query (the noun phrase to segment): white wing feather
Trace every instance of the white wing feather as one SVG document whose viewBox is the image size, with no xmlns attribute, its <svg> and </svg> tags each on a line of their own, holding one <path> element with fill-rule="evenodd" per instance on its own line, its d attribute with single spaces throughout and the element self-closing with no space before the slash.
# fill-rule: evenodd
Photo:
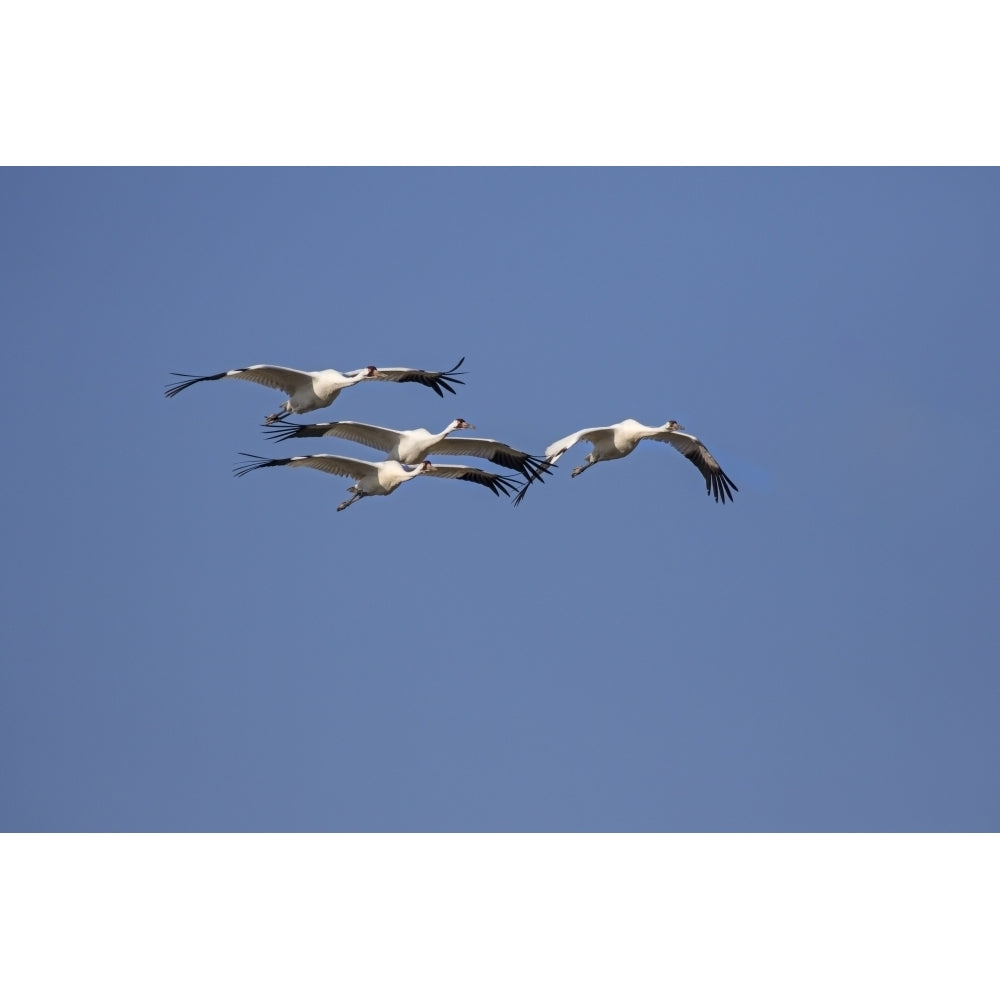
<svg viewBox="0 0 1000 1000">
<path fill-rule="evenodd" d="M 398 431 L 388 428 L 351 421 L 337 421 L 321 426 L 325 428 L 322 435 L 346 439 L 383 452 L 389 452 L 397 445 L 401 437 Z"/>
<path fill-rule="evenodd" d="M 306 372 L 277 366 L 265 365 L 256 365 L 245 369 L 233 370 L 227 373 L 226 377 L 248 381 L 284 392 L 289 395 L 312 383 L 312 374 Z"/>
<path fill-rule="evenodd" d="M 292 457 L 286 464 L 290 467 L 306 467 L 318 470 L 329 474 L 355 479 L 360 479 L 376 471 L 379 465 L 360 460 L 341 456 L 319 454 L 315 455 Z"/>
<path fill-rule="evenodd" d="M 596 444 L 604 438 L 613 437 L 613 428 L 603 427 L 596 428 L 586 428 L 569 435 L 551 444 L 546 448 L 545 455 L 548 462 L 553 463 L 566 452 L 582 440 Z"/>
</svg>

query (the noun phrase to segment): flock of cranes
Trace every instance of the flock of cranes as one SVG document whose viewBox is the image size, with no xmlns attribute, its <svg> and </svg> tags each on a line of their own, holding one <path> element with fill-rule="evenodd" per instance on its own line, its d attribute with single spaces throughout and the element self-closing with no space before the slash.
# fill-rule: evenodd
<svg viewBox="0 0 1000 1000">
<path fill-rule="evenodd" d="M 285 420 L 288 416 L 308 413 L 331 405 L 343 390 L 367 381 L 413 382 L 429 387 L 443 398 L 445 391 L 455 394 L 454 385 L 462 385 L 461 360 L 448 371 L 368 366 L 344 374 L 333 369 L 311 372 L 261 364 L 200 377 L 171 373 L 180 380 L 165 387 L 168 399 L 196 383 L 237 378 L 284 392 L 289 398 L 265 419 L 265 434 L 274 442 L 302 438 L 339 437 L 385 453 L 384 460 L 372 462 L 333 454 L 315 454 L 274 459 L 240 452 L 249 461 L 237 465 L 233 473 L 239 477 L 255 470 L 274 467 L 309 468 L 355 480 L 347 490 L 353 496 L 336 507 L 339 512 L 366 496 L 387 496 L 408 480 L 424 475 L 475 483 L 489 488 L 495 495 L 514 496 L 515 507 L 523 500 L 531 484 L 550 473 L 561 456 L 583 440 L 594 446 L 583 464 L 572 470 L 573 479 L 597 463 L 627 457 L 644 439 L 668 443 L 696 466 L 705 479 L 707 493 L 718 502 L 732 501 L 736 487 L 702 442 L 673 419 L 660 426 L 646 426 L 630 418 L 606 427 L 585 428 L 552 443 L 540 457 L 490 438 L 452 437 L 453 432 L 476 429 L 460 417 L 435 434 L 425 429 L 397 430 L 353 421 L 301 424 Z M 432 463 L 428 455 L 474 456 L 511 471 L 498 473 L 471 466 Z"/>
</svg>

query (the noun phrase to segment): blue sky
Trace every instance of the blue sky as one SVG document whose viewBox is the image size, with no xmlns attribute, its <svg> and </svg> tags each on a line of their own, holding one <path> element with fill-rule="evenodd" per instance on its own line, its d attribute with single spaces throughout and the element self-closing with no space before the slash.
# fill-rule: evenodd
<svg viewBox="0 0 1000 1000">
<path fill-rule="evenodd" d="M 5 560 L 0 715 L 0 829 L 20 831 L 995 831 L 1000 824 L 996 580 L 1000 544 L 988 506 L 999 485 L 988 437 L 996 418 L 1000 289 L 1000 175 L 994 170 L 605 169 L 491 170 L 6 170 L 0 171 L 4 407 L 10 419 L 2 525 Z M 583 444 L 518 508 L 468 484 L 420 480 L 335 514 L 349 482 L 308 470 L 271 469 L 234 479 L 238 451 L 280 456 L 322 451 L 377 457 L 345 441 L 269 445 L 258 426 L 282 397 L 238 381 L 197 385 L 170 401 L 162 393 L 172 371 L 205 374 L 257 363 L 348 370 L 365 364 L 446 368 L 465 355 L 466 386 L 443 400 L 417 385 L 357 386 L 313 418 L 439 429 L 456 416 L 533 453 L 574 430 L 632 417 L 648 424 L 676 419 L 702 438 L 740 489 L 732 506 L 710 502 L 698 473 L 671 449 L 653 443 L 571 481 Z"/>
</svg>

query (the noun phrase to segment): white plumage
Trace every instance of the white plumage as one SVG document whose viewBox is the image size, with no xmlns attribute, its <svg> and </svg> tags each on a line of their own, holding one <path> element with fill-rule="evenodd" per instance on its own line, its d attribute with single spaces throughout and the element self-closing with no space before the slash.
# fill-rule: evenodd
<svg viewBox="0 0 1000 1000">
<path fill-rule="evenodd" d="M 253 382 L 285 393 L 290 397 L 276 412 L 267 416 L 264 421 L 271 423 L 289 414 L 302 414 L 329 406 L 344 389 L 363 381 L 417 382 L 430 388 L 443 397 L 442 389 L 455 393 L 450 383 L 465 384 L 454 375 L 463 362 L 463 358 L 452 369 L 442 372 L 405 368 L 379 368 L 370 365 L 354 371 L 343 373 L 333 369 L 318 371 L 305 371 L 270 365 L 257 365 L 225 371 L 205 376 L 194 376 L 170 373 L 183 380 L 166 386 L 165 394 L 169 399 L 195 383 L 230 378 Z"/>
<path fill-rule="evenodd" d="M 254 461 L 238 465 L 234 470 L 235 476 L 242 476 L 254 470 L 279 466 L 312 468 L 326 473 L 354 479 L 356 483 L 347 489 L 353 497 L 337 506 L 339 512 L 365 496 L 387 496 L 407 481 L 421 475 L 463 480 L 485 486 L 497 495 L 511 496 L 509 491 L 521 484 L 510 477 L 471 467 L 448 465 L 433 465 L 428 460 L 412 467 L 390 460 L 373 463 L 342 456 L 321 454 L 280 459 L 269 459 L 246 453 L 240 453 Z"/>
<path fill-rule="evenodd" d="M 583 465 L 574 468 L 570 477 L 574 478 L 596 463 L 627 457 L 643 440 L 653 440 L 668 443 L 693 463 L 704 476 L 708 495 L 714 495 L 715 501 L 725 503 L 727 498 L 733 500 L 731 491 L 739 489 L 726 475 L 703 443 L 696 437 L 686 432 L 680 424 L 672 420 L 661 426 L 646 426 L 630 418 L 604 427 L 585 428 L 556 441 L 546 448 L 544 468 L 551 466 L 565 453 L 581 441 L 587 441 L 594 446 Z M 514 500 L 516 506 L 522 499 L 531 483 L 531 479 Z"/>
<path fill-rule="evenodd" d="M 581 429 L 548 445 L 542 458 L 493 439 L 450 436 L 457 431 L 475 429 L 466 420 L 458 417 L 437 433 L 421 428 L 401 430 L 348 420 L 310 424 L 282 423 L 265 431 L 274 441 L 331 436 L 353 441 L 382 452 L 386 457 L 380 463 L 324 454 L 275 459 L 241 453 L 252 461 L 235 467 L 238 477 L 256 469 L 281 466 L 306 467 L 356 480 L 348 491 L 354 495 L 336 509 L 341 510 L 365 496 L 389 495 L 405 482 L 420 475 L 460 479 L 488 487 L 497 496 L 515 489 L 514 506 L 521 503 L 532 483 L 549 474 L 562 455 L 584 440 L 593 446 L 584 463 L 572 469 L 572 479 L 599 462 L 621 459 L 632 453 L 643 439 L 668 443 L 694 465 L 705 479 L 706 491 L 718 503 L 732 502 L 738 489 L 703 443 L 673 419 L 660 426 L 648 426 L 630 418 L 607 426 Z M 181 381 L 166 386 L 165 396 L 172 397 L 197 382 L 227 379 L 242 379 L 282 391 L 290 397 L 265 422 L 271 424 L 292 413 L 305 413 L 330 405 L 344 388 L 366 381 L 417 382 L 434 390 L 442 399 L 446 391 L 454 394 L 464 357 L 448 371 L 368 366 L 345 374 L 332 369 L 311 372 L 260 364 L 199 377 L 176 374 Z M 463 465 L 436 465 L 427 460 L 430 454 L 473 455 L 523 475 L 523 484 L 509 476 Z"/>
<path fill-rule="evenodd" d="M 461 418 L 455 418 L 441 432 L 433 433 L 424 428 L 399 430 L 353 421 L 341 421 L 312 424 L 299 424 L 283 422 L 265 432 L 274 441 L 285 441 L 293 438 L 338 437 L 384 452 L 387 459 L 410 465 L 419 464 L 431 454 L 474 456 L 515 471 L 530 479 L 543 466 L 540 459 L 496 440 L 464 437 L 449 437 L 454 432 L 460 430 L 475 430 L 474 426 Z"/>
</svg>

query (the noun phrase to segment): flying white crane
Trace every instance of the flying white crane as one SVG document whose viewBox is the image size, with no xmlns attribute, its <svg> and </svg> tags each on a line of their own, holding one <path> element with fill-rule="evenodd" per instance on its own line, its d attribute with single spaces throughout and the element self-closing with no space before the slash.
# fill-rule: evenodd
<svg viewBox="0 0 1000 1000">
<path fill-rule="evenodd" d="M 529 480 L 540 470 L 545 471 L 541 459 L 496 440 L 464 437 L 449 438 L 454 431 L 476 429 L 462 418 L 457 418 L 436 434 L 424 428 L 398 430 L 352 421 L 306 424 L 282 422 L 264 432 L 274 441 L 285 441 L 293 438 L 340 437 L 385 452 L 388 459 L 409 465 L 419 464 L 431 454 L 466 455 L 482 458 L 492 463 L 518 472 Z"/>
<path fill-rule="evenodd" d="M 268 459 L 247 453 L 240 454 L 255 461 L 236 465 L 233 473 L 239 477 L 258 469 L 281 466 L 313 468 L 326 473 L 355 479 L 355 484 L 348 488 L 353 497 L 337 506 L 337 511 L 342 511 L 358 500 L 368 496 L 387 496 L 407 481 L 421 475 L 428 475 L 441 478 L 458 479 L 486 486 L 496 495 L 510 496 L 509 490 L 516 489 L 521 483 L 508 476 L 471 467 L 450 465 L 433 465 L 429 460 L 412 467 L 390 460 L 373 463 L 341 456 L 323 454 L 277 459 Z"/>
<path fill-rule="evenodd" d="M 329 406 L 345 388 L 366 381 L 417 382 L 430 388 L 443 397 L 442 389 L 455 393 L 450 383 L 465 384 L 454 375 L 464 361 L 464 357 L 451 369 L 444 372 L 405 368 L 379 368 L 371 366 L 345 373 L 331 369 L 310 372 L 269 365 L 257 365 L 204 376 L 192 376 L 179 373 L 170 373 L 183 380 L 166 386 L 165 394 L 169 399 L 190 386 L 199 382 L 231 378 L 253 382 L 286 393 L 289 397 L 276 412 L 267 416 L 264 421 L 269 424 L 289 414 L 302 414 Z"/>
<path fill-rule="evenodd" d="M 585 463 L 573 469 L 571 477 L 575 478 L 596 463 L 623 458 L 630 454 L 642 440 L 655 440 L 670 444 L 695 465 L 705 478 L 707 494 L 714 495 L 716 503 L 734 500 L 730 488 L 738 491 L 738 487 L 727 476 L 703 443 L 697 437 L 685 432 L 680 424 L 672 420 L 661 426 L 646 426 L 631 418 L 609 426 L 582 429 L 549 445 L 545 452 L 544 468 L 551 466 L 567 451 L 581 441 L 588 441 L 594 446 Z M 531 484 L 531 478 L 514 500 L 515 506 L 521 501 Z"/>
</svg>

